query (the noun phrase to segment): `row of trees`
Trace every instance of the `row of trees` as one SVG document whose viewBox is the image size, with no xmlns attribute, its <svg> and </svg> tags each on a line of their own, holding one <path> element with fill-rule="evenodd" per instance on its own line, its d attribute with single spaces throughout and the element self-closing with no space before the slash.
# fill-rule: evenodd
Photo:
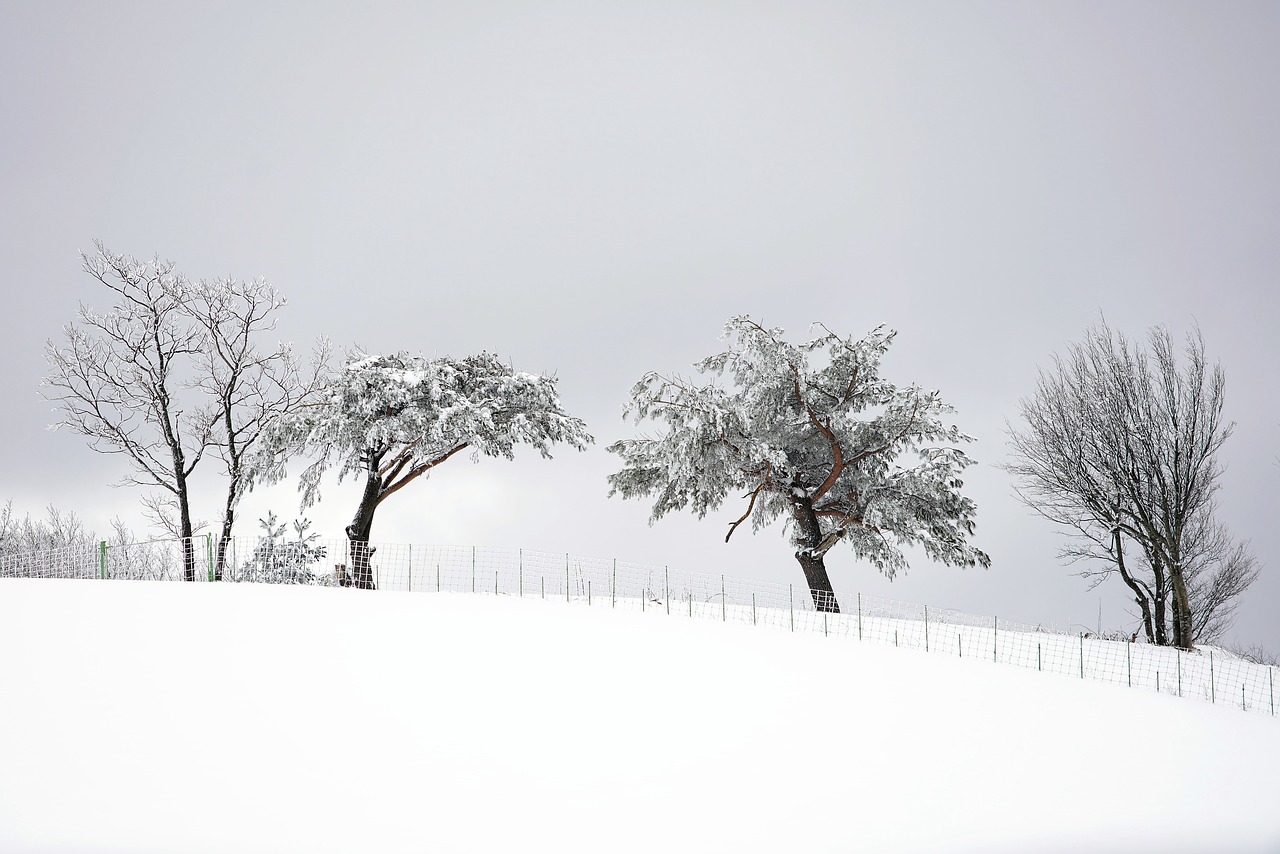
<svg viewBox="0 0 1280 854">
<path fill-rule="evenodd" d="M 83 268 L 119 298 L 112 311 L 102 316 L 83 306 L 60 346 L 50 343 L 48 389 L 63 413 L 60 423 L 85 435 L 96 450 L 125 455 L 132 467 L 126 482 L 161 488 L 148 504 L 154 518 L 185 541 L 193 534 L 188 483 L 195 466 L 212 450 L 222 460 L 227 488 L 217 557 L 221 574 L 237 503 L 254 484 L 279 482 L 296 456 L 311 461 L 299 477 L 303 508 L 318 501 L 323 475 L 361 479 L 362 495 L 347 531 L 355 587 L 373 587 L 370 542 L 376 509 L 392 495 L 458 454 L 512 458 L 516 444 L 528 444 L 547 457 L 558 443 L 583 451 L 593 440 L 582 421 L 564 412 L 554 378 L 518 372 L 488 352 L 464 358 L 350 354 L 341 370 L 330 371 L 327 343 L 305 371 L 289 345 L 258 346 L 285 300 L 262 280 L 191 283 L 168 262 L 115 256 L 99 243 Z M 729 526 L 725 541 L 746 521 L 756 530 L 782 518 L 817 609 L 840 610 L 825 565 L 826 554 L 841 542 L 890 577 L 907 564 L 903 548 L 917 546 L 937 562 L 989 567 L 989 555 L 970 544 L 977 507 L 962 492 L 964 470 L 974 463 L 958 446 L 972 440 L 943 418 L 953 412 L 936 391 L 894 385 L 881 375 L 880 363 L 896 334 L 880 327 L 861 339 L 842 337 L 825 328 L 808 341 L 792 345 L 782 333 L 740 315 L 725 326 L 726 350 L 696 364 L 699 380 L 650 372 L 632 389 L 628 415 L 663 425 L 659 435 L 625 439 L 608 446 L 623 464 L 609 479 L 612 495 L 654 498 L 651 522 L 676 509 L 705 515 L 740 493 L 744 510 Z M 1025 428 L 1011 432 L 1023 500 L 1081 537 L 1066 556 L 1093 561 L 1088 573 L 1097 581 L 1117 571 L 1136 596 L 1149 640 L 1187 647 L 1223 628 L 1233 602 L 1258 573 L 1252 558 L 1215 518 L 1212 500 L 1221 470 L 1215 456 L 1232 429 L 1222 421 L 1222 370 L 1206 368 L 1198 337 L 1188 346 L 1189 368 L 1179 371 L 1166 332 L 1152 333 L 1152 355 L 1136 351 L 1103 326 L 1042 377 L 1036 395 L 1022 403 Z M 184 576 L 194 579 L 194 555 L 184 554 Z"/>
</svg>

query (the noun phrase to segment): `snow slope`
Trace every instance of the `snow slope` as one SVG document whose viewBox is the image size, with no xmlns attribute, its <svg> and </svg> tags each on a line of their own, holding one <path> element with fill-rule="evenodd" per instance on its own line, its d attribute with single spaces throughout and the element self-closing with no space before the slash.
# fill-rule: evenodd
<svg viewBox="0 0 1280 854">
<path fill-rule="evenodd" d="M 0 590 L 0 852 L 688 851 L 1049 852 L 1280 852 L 1280 718 L 980 661 L 759 628 L 532 599 L 456 594 L 394 594 L 314 587 L 3 579 Z"/>
</svg>

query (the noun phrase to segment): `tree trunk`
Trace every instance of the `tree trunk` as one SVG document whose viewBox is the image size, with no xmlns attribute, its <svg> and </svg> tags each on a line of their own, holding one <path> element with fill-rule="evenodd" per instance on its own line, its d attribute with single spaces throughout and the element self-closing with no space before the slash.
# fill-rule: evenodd
<svg viewBox="0 0 1280 854">
<path fill-rule="evenodd" d="M 1174 627 L 1175 631 L 1174 644 L 1181 648 L 1189 651 L 1194 648 L 1194 644 L 1189 597 L 1181 567 L 1176 567 L 1171 572 L 1173 593 Z"/>
<path fill-rule="evenodd" d="M 223 580 L 227 552 L 230 544 L 234 520 L 234 511 L 236 486 L 234 482 L 229 489 L 226 505 L 224 511 L 222 527 L 217 547 L 214 580 L 219 581 Z"/>
<path fill-rule="evenodd" d="M 1148 643 L 1156 643 L 1153 627 L 1151 603 L 1147 592 L 1139 582 L 1128 573 L 1124 560 L 1120 528 L 1116 527 L 1113 532 L 1116 558 L 1117 565 L 1122 579 L 1135 595 L 1135 600 L 1141 609 L 1143 629 Z"/>
<path fill-rule="evenodd" d="M 813 510 L 811 499 L 806 496 L 792 498 L 792 507 L 797 526 L 796 542 L 799 548 L 794 554 L 805 576 L 815 608 L 820 612 L 839 613 L 840 608 L 825 567 L 824 556 L 818 550 L 822 537 L 819 521 Z"/>
<path fill-rule="evenodd" d="M 185 481 L 180 481 L 176 495 L 179 513 L 179 531 L 183 555 L 183 581 L 195 581 L 195 553 L 189 504 Z"/>
<path fill-rule="evenodd" d="M 381 486 L 381 479 L 377 472 L 377 460 L 371 463 L 367 472 L 365 488 L 359 506 L 351 524 L 346 529 L 350 547 L 351 571 L 352 586 L 362 589 L 375 589 L 371 563 L 371 558 L 374 550 L 370 548 L 369 541 L 374 514 L 380 498 Z"/>
</svg>

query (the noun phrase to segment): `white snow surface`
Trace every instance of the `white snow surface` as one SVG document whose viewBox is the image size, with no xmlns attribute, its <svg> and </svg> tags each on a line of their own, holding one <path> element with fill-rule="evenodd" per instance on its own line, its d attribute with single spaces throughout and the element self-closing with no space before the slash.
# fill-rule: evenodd
<svg viewBox="0 0 1280 854">
<path fill-rule="evenodd" d="M 313 587 L 4 579 L 0 589 L 0 852 L 398 852 L 402 851 L 715 852 L 1280 852 L 1280 718 L 989 663 L 765 629 L 558 601 L 460 594 L 396 594 Z"/>
</svg>

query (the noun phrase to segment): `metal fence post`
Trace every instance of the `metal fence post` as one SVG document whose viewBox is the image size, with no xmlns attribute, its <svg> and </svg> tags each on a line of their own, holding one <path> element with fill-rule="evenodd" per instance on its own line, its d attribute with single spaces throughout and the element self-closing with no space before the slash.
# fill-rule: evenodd
<svg viewBox="0 0 1280 854">
<path fill-rule="evenodd" d="M 99 570 L 100 578 L 105 580 L 108 576 L 107 565 L 108 544 L 106 540 L 100 542 Z"/>
<path fill-rule="evenodd" d="M 518 594 L 521 598 L 523 595 L 523 561 L 522 557 L 523 551 L 521 547 L 518 553 Z"/>
<path fill-rule="evenodd" d="M 795 628 L 794 609 L 794 588 L 792 584 L 789 584 L 789 602 L 790 624 L 790 630 L 794 632 Z"/>
<path fill-rule="evenodd" d="M 721 576 L 721 587 L 722 609 L 722 621 L 727 621 L 727 612 L 725 590 L 725 577 L 723 573 Z"/>
<path fill-rule="evenodd" d="M 1214 672 L 1214 664 L 1212 651 L 1210 651 L 1209 656 L 1211 681 L 1210 679 L 1211 695 L 1211 703 L 1216 703 L 1216 692 Z"/>
<path fill-rule="evenodd" d="M 412 592 L 412 572 L 413 568 L 412 557 L 412 544 L 408 544 L 408 559 L 407 563 L 408 569 L 408 581 L 407 579 L 408 592 Z"/>
<path fill-rule="evenodd" d="M 925 650 L 927 653 L 929 650 L 928 614 L 927 604 L 924 608 L 924 628 Z"/>
<path fill-rule="evenodd" d="M 611 607 L 616 608 L 616 592 L 617 570 L 617 559 L 615 558 L 613 562 L 611 581 Z"/>
<path fill-rule="evenodd" d="M 670 616 L 670 603 L 669 580 L 669 567 L 664 566 L 664 600 L 666 607 L 666 613 Z"/>
<path fill-rule="evenodd" d="M 1080 633 L 1080 678 L 1083 679 L 1084 677 L 1084 671 L 1083 666 L 1084 660 L 1083 649 L 1084 651 L 1083 642 L 1084 638 L 1083 633 Z"/>
<path fill-rule="evenodd" d="M 215 568 L 213 542 L 212 533 L 206 534 L 206 540 L 208 560 L 208 580 L 212 583 L 215 579 Z"/>
<path fill-rule="evenodd" d="M 858 609 L 858 637 L 861 642 L 863 637 L 862 616 L 862 599 L 860 591 L 857 595 Z"/>
</svg>

